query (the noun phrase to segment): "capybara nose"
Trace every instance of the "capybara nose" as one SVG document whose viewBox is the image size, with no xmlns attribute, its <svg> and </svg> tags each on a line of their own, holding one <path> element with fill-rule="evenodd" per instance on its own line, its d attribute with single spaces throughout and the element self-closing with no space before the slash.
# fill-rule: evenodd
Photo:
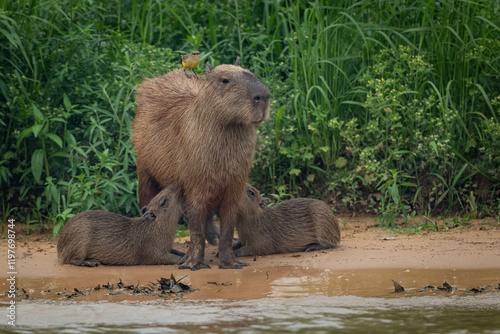
<svg viewBox="0 0 500 334">
<path fill-rule="evenodd" d="M 268 90 L 267 92 L 263 92 L 259 94 L 254 95 L 253 98 L 252 98 L 255 103 L 267 103 L 270 99 L 270 93 Z"/>
</svg>

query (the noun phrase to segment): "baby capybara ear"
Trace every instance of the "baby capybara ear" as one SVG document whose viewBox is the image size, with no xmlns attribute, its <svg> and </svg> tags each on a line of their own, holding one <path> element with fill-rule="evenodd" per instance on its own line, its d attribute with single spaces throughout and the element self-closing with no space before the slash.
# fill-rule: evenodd
<svg viewBox="0 0 500 334">
<path fill-rule="evenodd" d="M 156 216 L 153 211 L 146 211 L 143 215 L 143 217 L 147 223 L 150 223 L 156 220 L 157 217 Z"/>
<path fill-rule="evenodd" d="M 241 66 L 241 65 L 240 62 L 241 64 L 240 58 L 238 55 L 237 57 L 234 65 L 237 66 Z"/>
<path fill-rule="evenodd" d="M 267 197 L 263 197 L 262 196 L 261 201 L 259 204 L 260 207 L 263 208 L 267 207 L 270 203 L 271 202 L 269 198 Z"/>
</svg>

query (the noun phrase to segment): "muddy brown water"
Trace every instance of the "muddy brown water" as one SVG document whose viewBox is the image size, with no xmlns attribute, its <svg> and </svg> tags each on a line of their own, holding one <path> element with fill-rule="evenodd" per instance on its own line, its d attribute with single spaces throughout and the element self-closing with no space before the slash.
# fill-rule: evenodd
<svg viewBox="0 0 500 334">
<path fill-rule="evenodd" d="M 98 280 L 86 277 L 87 283 L 75 277 L 58 278 L 50 277 L 35 277 L 21 280 L 19 284 L 30 294 L 30 300 L 17 301 L 17 327 L 0 327 L 1 333 L 163 333 L 168 332 L 191 333 L 215 333 L 233 331 L 244 333 L 281 333 L 285 332 L 306 333 L 354 332 L 383 333 L 500 333 L 500 291 L 495 289 L 500 281 L 500 269 L 465 270 L 461 269 L 370 269 L 341 270 L 319 269 L 286 266 L 228 271 L 222 282 L 216 271 L 207 270 L 203 280 L 193 285 L 189 275 L 182 280 L 199 290 L 179 297 L 174 295 L 166 298 L 101 289 L 71 300 L 56 293 L 65 290 L 70 291 L 75 287 L 83 291 L 95 285 Z M 425 292 L 417 292 L 426 285 L 441 286 L 446 281 L 456 290 L 447 292 L 430 289 Z M 466 293 L 467 289 L 480 286 L 491 286 L 491 291 L 476 294 Z M 405 287 L 405 293 L 395 294 L 392 278 Z M 0 308 L 6 309 L 9 299 L 4 295 L 0 299 Z M 123 284 L 138 284 L 124 279 Z"/>
<path fill-rule="evenodd" d="M 18 307 L 19 319 L 18 326 L 14 328 L 4 329 L 4 333 L 216 333 L 227 332 L 252 333 L 500 333 L 500 310 L 498 295 L 487 294 L 479 296 L 455 296 L 447 298 L 431 296 L 399 298 L 395 299 L 348 296 L 318 296 L 285 298 L 281 297 L 241 301 L 215 300 L 199 301 L 195 300 L 115 303 L 109 302 L 77 302 L 69 304 L 53 303 L 23 303 Z"/>
<path fill-rule="evenodd" d="M 342 239 L 340 248 L 307 253 L 281 254 L 243 259 L 252 265 L 241 270 L 218 270 L 215 247 L 207 245 L 206 259 L 213 269 L 193 272 L 178 269 L 174 266 L 147 266 L 86 268 L 57 264 L 56 239 L 18 236 L 16 240 L 16 286 L 26 290 L 31 299 L 16 301 L 16 327 L 7 326 L 8 303 L 12 300 L 2 294 L 8 290 L 6 261 L 1 260 L 7 252 L 7 241 L 0 239 L 0 333 L 214 333 L 227 332 L 250 333 L 480 333 L 500 333 L 500 291 L 494 289 L 500 282 L 500 223 L 496 220 L 475 221 L 466 227 L 435 232 L 426 231 L 418 235 L 392 235 L 383 230 L 368 228 L 370 221 L 345 219 L 342 228 Z M 145 285 L 172 274 L 198 291 L 163 298 L 153 295 L 131 294 L 125 291 L 91 290 L 98 285 L 115 284 L 121 279 L 124 285 Z M 425 292 L 418 292 L 426 285 L 441 286 L 446 281 L 456 290 L 447 292 L 429 289 Z M 86 294 L 70 300 L 57 292 L 70 293 L 76 288 Z M 485 286 L 492 287 L 488 292 L 472 294 L 465 290 Z M 394 294 L 393 279 L 406 288 L 404 293 Z M 176 249 L 187 251 L 186 240 L 177 240 Z"/>
<path fill-rule="evenodd" d="M 402 296 L 394 293 L 393 279 L 405 288 L 404 296 L 423 295 L 467 295 L 466 290 L 483 286 L 490 286 L 492 291 L 500 285 L 500 269 L 358 269 L 344 270 L 320 269 L 285 266 L 254 269 L 247 267 L 242 270 L 227 270 L 222 276 L 219 270 L 206 270 L 201 276 L 197 273 L 196 280 L 191 280 L 189 271 L 177 271 L 175 277 L 195 289 L 192 293 L 183 293 L 182 299 L 202 300 L 215 298 L 219 299 L 236 300 L 256 299 L 268 297 L 303 297 L 315 295 L 330 296 L 348 296 L 393 298 Z M 29 300 L 67 300 L 65 292 L 72 292 L 76 288 L 81 291 L 86 291 L 86 295 L 76 298 L 80 300 L 89 301 L 154 300 L 158 297 L 142 294 L 134 294 L 118 290 L 112 291 L 102 288 L 98 291 L 92 289 L 99 285 L 117 284 L 121 279 L 124 285 L 145 286 L 156 282 L 156 278 L 135 277 L 119 270 L 111 275 L 46 277 L 32 277 L 20 279 L 17 285 L 29 294 Z M 418 292 L 427 285 L 441 286 L 445 281 L 456 290 L 448 294 L 430 288 L 425 292 Z M 8 291 L 8 280 L 0 278 L 3 290 Z M 8 301 L 7 296 L 0 296 L 0 301 Z M 169 273 L 165 271 L 161 276 L 170 277 Z M 127 267 L 133 272 L 133 267 Z"/>
</svg>

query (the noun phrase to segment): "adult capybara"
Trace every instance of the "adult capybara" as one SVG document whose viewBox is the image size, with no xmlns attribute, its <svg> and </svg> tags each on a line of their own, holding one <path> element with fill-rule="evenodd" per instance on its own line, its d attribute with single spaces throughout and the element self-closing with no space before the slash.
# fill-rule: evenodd
<svg viewBox="0 0 500 334">
<path fill-rule="evenodd" d="M 129 218 L 110 212 L 99 210 L 88 211 L 76 215 L 69 220 L 64 228 L 58 241 L 57 250 L 59 259 L 62 263 L 85 266 L 110 265 L 163 265 L 179 263 L 184 254 L 171 248 L 176 235 L 177 224 L 184 210 L 183 202 L 178 196 L 178 192 L 173 186 L 169 186 L 160 192 L 150 203 L 143 217 Z"/>
<path fill-rule="evenodd" d="M 238 233 L 239 241 L 234 247 L 234 252 L 236 256 L 262 255 L 306 251 L 337 247 L 340 241 L 340 231 L 338 221 L 327 204 L 320 200 L 304 198 L 298 198 L 285 201 L 280 204 L 267 208 L 258 190 L 251 186 L 247 185 L 247 192 L 242 202 L 236 228 Z"/>
<path fill-rule="evenodd" d="M 214 68 L 207 64 L 204 77 L 188 78 L 182 69 L 175 70 L 157 78 L 147 79 L 137 88 L 138 109 L 134 122 L 133 139 L 137 153 L 137 167 L 139 178 L 139 196 L 142 205 L 162 187 L 173 184 L 182 191 L 191 235 L 191 242 L 182 268 L 196 269 L 209 267 L 204 261 L 205 222 L 210 222 L 214 214 L 218 215 L 221 227 L 219 244 L 220 268 L 239 268 L 245 264 L 235 257 L 232 250 L 232 240 L 239 204 L 243 197 L 256 145 L 256 127 L 269 117 L 270 91 L 252 72 L 240 67 L 238 59 L 236 65 L 221 65 Z"/>
</svg>

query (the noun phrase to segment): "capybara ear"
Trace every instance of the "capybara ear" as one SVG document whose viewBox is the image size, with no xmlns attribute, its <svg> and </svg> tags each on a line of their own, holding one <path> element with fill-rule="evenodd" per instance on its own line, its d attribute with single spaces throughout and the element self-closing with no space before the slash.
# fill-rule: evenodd
<svg viewBox="0 0 500 334">
<path fill-rule="evenodd" d="M 205 69 L 205 73 L 208 74 L 208 73 L 213 71 L 213 68 L 211 64 L 207 61 Z"/>
<path fill-rule="evenodd" d="M 156 220 L 156 216 L 153 211 L 147 211 L 143 214 L 143 218 L 147 221 L 145 222 L 150 223 Z"/>
<path fill-rule="evenodd" d="M 271 202 L 269 198 L 267 197 L 262 197 L 260 202 L 259 205 L 261 208 L 266 208 L 270 203 Z"/>
<path fill-rule="evenodd" d="M 238 55 L 237 57 L 234 65 L 237 66 L 242 66 L 240 65 L 241 61 L 240 63 L 240 58 Z"/>
</svg>

